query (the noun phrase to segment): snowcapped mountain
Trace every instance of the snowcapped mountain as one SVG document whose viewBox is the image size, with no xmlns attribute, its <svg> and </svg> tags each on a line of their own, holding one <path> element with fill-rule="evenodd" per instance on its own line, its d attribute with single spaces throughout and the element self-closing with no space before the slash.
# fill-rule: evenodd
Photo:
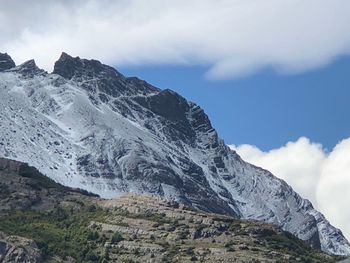
<svg viewBox="0 0 350 263">
<path fill-rule="evenodd" d="M 53 73 L 49 74 L 36 66 L 32 59 L 17 67 L 7 54 L 0 54 L 0 156 L 26 162 L 35 167 L 48 176 L 65 185 L 86 189 L 105 197 L 113 197 L 125 192 L 151 193 L 174 199 L 205 211 L 228 214 L 244 219 L 253 219 L 276 224 L 300 238 L 328 253 L 343 255 L 350 255 L 350 245 L 341 232 L 330 224 L 321 213 L 315 210 L 310 202 L 300 197 L 290 186 L 267 171 L 245 162 L 220 139 L 203 110 L 198 106 L 170 90 L 161 90 L 135 77 L 125 77 L 113 68 L 102 64 L 98 61 L 75 58 L 63 53 L 55 65 Z"/>
</svg>

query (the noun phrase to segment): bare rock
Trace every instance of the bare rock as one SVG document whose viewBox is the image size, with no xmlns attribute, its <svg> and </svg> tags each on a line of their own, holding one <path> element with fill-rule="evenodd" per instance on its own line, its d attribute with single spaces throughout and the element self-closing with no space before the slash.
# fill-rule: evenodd
<svg viewBox="0 0 350 263">
<path fill-rule="evenodd" d="M 32 240 L 21 237 L 15 236 L 9 236 L 1 232 L 0 233 L 0 262 L 5 263 L 32 263 L 41 262 L 41 255 L 36 243 Z"/>
</svg>

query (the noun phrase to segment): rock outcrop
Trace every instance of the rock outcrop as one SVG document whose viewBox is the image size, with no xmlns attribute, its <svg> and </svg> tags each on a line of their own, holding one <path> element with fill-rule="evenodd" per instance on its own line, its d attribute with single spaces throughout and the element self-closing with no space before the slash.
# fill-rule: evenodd
<svg viewBox="0 0 350 263">
<path fill-rule="evenodd" d="M 16 66 L 15 63 L 10 56 L 6 53 L 0 53 L 0 72 L 5 70 L 10 69 Z"/>
<path fill-rule="evenodd" d="M 36 243 L 32 240 L 25 238 L 17 236 L 9 236 L 0 231 L 0 263 L 41 263 L 41 255 Z"/>
</svg>

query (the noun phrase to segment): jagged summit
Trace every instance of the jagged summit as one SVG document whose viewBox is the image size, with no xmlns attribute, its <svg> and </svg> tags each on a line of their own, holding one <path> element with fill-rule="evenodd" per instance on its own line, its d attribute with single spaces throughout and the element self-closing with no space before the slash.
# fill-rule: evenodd
<svg viewBox="0 0 350 263">
<path fill-rule="evenodd" d="M 16 66 L 15 63 L 10 56 L 6 53 L 0 53 L 0 72 L 6 70 L 10 69 Z"/>
<path fill-rule="evenodd" d="M 127 78 L 120 73 L 114 68 L 104 64 L 97 60 L 92 60 L 82 59 L 78 57 L 73 57 L 64 52 L 63 52 L 60 57 L 55 63 L 54 67 L 53 74 L 57 74 L 69 80 L 73 80 L 81 82 L 86 82 L 87 84 L 83 84 L 90 92 L 97 93 L 101 92 L 114 97 L 136 95 L 146 95 L 159 90 L 146 82 L 133 77 L 134 78 Z M 99 89 L 91 89 L 92 83 L 95 83 L 95 86 Z M 104 101 L 108 99 L 107 97 L 103 96 Z"/>
<path fill-rule="evenodd" d="M 244 219 L 253 219 L 278 225 L 296 236 L 329 253 L 350 255 L 350 245 L 341 232 L 330 224 L 323 215 L 314 209 L 309 201 L 302 198 L 285 182 L 275 177 L 269 172 L 245 162 L 221 140 L 202 108 L 170 90 L 159 90 L 146 82 L 135 78 L 127 78 L 111 67 L 94 60 L 74 58 L 64 53 L 56 63 L 53 74 L 43 74 L 35 70 L 35 62 L 28 62 L 17 67 L 0 73 L 0 157 L 5 157 L 29 163 L 51 178 L 68 186 L 85 189 L 107 198 L 118 196 L 126 192 L 149 193 L 171 199 L 205 211 L 227 214 Z M 30 69 L 31 74 L 25 74 L 25 69 Z"/>
<path fill-rule="evenodd" d="M 94 60 L 81 59 L 80 57 L 73 57 L 62 51 L 61 57 L 55 62 L 53 73 L 61 76 L 67 79 L 71 79 L 74 77 L 81 77 L 82 75 L 91 76 L 91 77 L 100 73 L 103 71 L 109 71 L 110 74 L 121 75 L 113 68 L 102 64 L 100 61 Z"/>
<path fill-rule="evenodd" d="M 17 66 L 10 56 L 6 53 L 0 53 L 0 72 L 3 71 L 10 71 L 19 73 L 23 75 L 28 76 L 41 75 L 46 73 L 44 70 L 39 68 L 36 64 L 34 59 L 29 60 Z"/>
<path fill-rule="evenodd" d="M 25 62 L 20 65 L 13 68 L 9 69 L 9 71 L 16 72 L 28 77 L 31 77 L 40 75 L 47 74 L 47 72 L 37 66 L 34 59 L 32 59 Z"/>
</svg>

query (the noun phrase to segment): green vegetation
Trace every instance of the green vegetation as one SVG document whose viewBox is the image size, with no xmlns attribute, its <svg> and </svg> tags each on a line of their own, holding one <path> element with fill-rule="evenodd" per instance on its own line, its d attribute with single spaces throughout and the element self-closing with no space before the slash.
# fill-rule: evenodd
<svg viewBox="0 0 350 263">
<path fill-rule="evenodd" d="M 293 251 L 294 255 L 300 255 L 301 261 L 306 263 L 310 262 L 314 262 L 315 258 L 317 258 L 321 261 L 322 259 L 317 251 L 313 249 L 305 242 L 295 237 L 288 232 L 283 232 L 279 234 L 273 234 L 265 236 L 264 238 L 267 244 L 267 246 L 282 252 L 289 252 Z"/>
<path fill-rule="evenodd" d="M 226 253 L 237 255 L 260 254 L 275 251 L 276 255 L 272 256 L 278 261 L 283 259 L 284 255 L 290 255 L 294 258 L 291 262 L 298 258 L 302 262 L 333 262 L 332 259 L 311 248 L 304 242 L 285 232 L 276 230 L 256 228 L 254 221 L 242 223 L 233 220 L 229 222 L 223 221 L 224 227 L 219 224 L 215 230 L 222 229 L 217 234 L 206 238 L 202 236 L 200 232 L 216 228 L 205 223 L 191 224 L 186 224 L 186 221 L 168 217 L 163 213 L 156 213 L 144 212 L 139 214 L 127 212 L 122 209 L 105 209 L 95 205 L 89 205 L 80 201 L 85 205 L 79 205 L 80 209 L 74 205 L 70 206 L 64 205 L 64 208 L 57 206 L 51 211 L 25 210 L 12 211 L 0 218 L 0 230 L 10 234 L 26 237 L 34 240 L 38 245 L 44 257 L 44 262 L 53 257 L 58 256 L 63 259 L 70 257 L 75 258 L 77 263 L 105 263 L 112 262 L 117 257 L 121 258 L 123 262 L 140 262 L 147 257 L 152 258 L 156 257 L 153 251 L 148 252 L 141 248 L 132 246 L 151 243 L 161 245 L 161 262 L 172 262 L 183 259 L 201 262 L 207 255 L 211 254 L 210 247 L 221 249 Z M 155 223 L 164 225 L 163 229 L 173 236 L 173 240 L 166 240 L 166 235 L 160 238 L 152 234 L 148 237 L 129 233 L 121 233 L 111 230 L 102 230 L 101 222 L 108 223 L 114 217 L 118 218 L 116 226 L 123 222 L 128 222 L 128 219 L 148 219 L 148 227 Z M 199 232 L 195 242 L 190 237 L 190 229 Z M 140 227 L 139 222 L 130 220 L 130 228 Z M 131 241 L 131 249 L 124 245 Z M 198 250 L 206 249 L 205 253 L 199 254 Z"/>
<path fill-rule="evenodd" d="M 11 193 L 9 189 L 9 186 L 6 184 L 0 183 L 0 198 L 5 198 Z"/>
<path fill-rule="evenodd" d="M 51 179 L 41 174 L 36 168 L 28 166 L 29 165 L 21 165 L 19 172 L 20 176 L 29 178 L 34 179 L 33 183 L 30 183 L 30 186 L 34 189 L 38 190 L 43 188 L 50 189 L 55 188 L 62 191 L 66 191 L 70 190 L 69 188 L 65 187 L 60 184 L 57 183 Z"/>
<path fill-rule="evenodd" d="M 114 233 L 111 239 L 111 243 L 114 244 L 116 244 L 123 240 L 124 240 L 124 239 L 120 233 L 116 232 L 117 233 Z"/>
<path fill-rule="evenodd" d="M 187 239 L 190 234 L 189 230 L 187 229 L 181 229 L 178 235 L 179 237 L 179 239 Z"/>
<path fill-rule="evenodd" d="M 277 249 L 285 249 L 293 251 L 300 253 L 306 250 L 310 250 L 310 248 L 306 243 L 301 240 L 296 238 L 291 234 L 287 232 L 283 233 L 285 234 L 275 234 L 270 236 L 266 236 L 265 239 L 270 247 Z"/>
<path fill-rule="evenodd" d="M 229 230 L 232 231 L 236 231 L 241 229 L 241 223 L 236 221 L 232 222 L 229 226 Z"/>
<path fill-rule="evenodd" d="M 80 193 L 87 196 L 93 196 L 98 197 L 98 195 L 92 193 L 82 189 L 74 189 L 67 187 L 55 182 L 55 181 L 44 175 L 39 172 L 36 168 L 24 164 L 20 166 L 19 174 L 20 176 L 33 179 L 33 181 L 27 183 L 31 188 L 36 190 L 45 189 L 54 189 L 58 190 L 62 192 L 75 192 Z"/>
<path fill-rule="evenodd" d="M 146 211 L 145 213 L 141 214 L 137 214 L 131 213 L 127 211 L 122 210 L 118 210 L 116 213 L 117 215 L 121 215 L 129 217 L 127 218 L 142 219 L 152 221 L 158 223 L 159 225 L 168 224 L 174 224 L 174 221 L 167 217 L 166 216 L 164 213 L 154 213 L 150 211 Z"/>
<path fill-rule="evenodd" d="M 2 217 L 0 221 L 0 230 L 13 235 L 17 235 L 33 239 L 37 243 L 45 258 L 48 258 L 55 255 L 65 258 L 68 256 L 75 258 L 79 262 L 106 262 L 105 259 L 106 256 L 103 250 L 103 245 L 106 240 L 106 236 L 101 236 L 97 231 L 89 227 L 91 221 L 102 220 L 106 213 L 105 210 L 91 206 L 82 208 L 78 211 L 74 211 L 58 207 L 49 212 L 41 212 L 32 210 L 26 211 L 14 211 L 9 213 L 6 217 Z"/>
</svg>

